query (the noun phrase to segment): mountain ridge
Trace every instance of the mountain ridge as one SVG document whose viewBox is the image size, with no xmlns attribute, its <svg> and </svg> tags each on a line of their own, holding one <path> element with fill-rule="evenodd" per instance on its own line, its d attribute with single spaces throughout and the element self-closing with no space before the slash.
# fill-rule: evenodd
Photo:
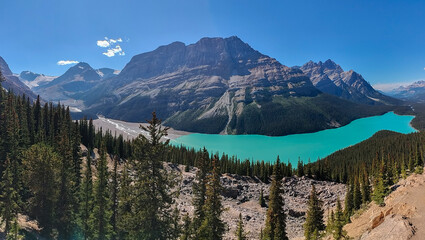
<svg viewBox="0 0 425 240">
<path fill-rule="evenodd" d="M 252 134 L 283 135 L 292 133 L 309 132 L 344 125 L 357 118 L 382 113 L 391 109 L 383 105 L 379 108 L 372 108 L 363 104 L 359 105 L 324 93 L 317 89 L 300 68 L 284 66 L 275 59 L 259 52 L 237 37 L 233 36 L 228 38 L 203 38 L 195 43 L 187 45 L 180 42 L 174 42 L 149 52 L 135 55 L 117 76 L 107 79 L 104 83 L 81 95 L 81 99 L 86 104 L 87 110 L 93 114 L 101 114 L 114 119 L 135 122 L 147 120 L 152 111 L 156 111 L 159 117 L 164 119 L 164 123 L 176 129 L 195 132 L 231 134 Z M 345 110 L 343 106 L 352 108 L 352 112 Z M 290 127 L 284 125 L 294 125 Z"/>
<path fill-rule="evenodd" d="M 408 101 L 413 101 L 423 103 L 425 102 L 425 80 L 420 80 L 422 81 L 417 81 L 413 83 L 406 86 L 401 86 L 386 93 L 388 94 L 395 97 Z"/>
<path fill-rule="evenodd" d="M 395 105 L 400 104 L 401 101 L 387 96 L 377 91 L 358 73 L 353 70 L 345 71 L 340 66 L 330 59 L 324 62 L 317 62 L 310 61 L 300 67 L 301 70 L 308 76 L 309 76 L 314 86 L 323 92 L 331 94 L 342 98 L 348 100 L 360 103 L 372 105 L 380 104 Z"/>
<path fill-rule="evenodd" d="M 34 91 L 51 101 L 66 101 L 70 104 L 81 94 L 89 90 L 104 79 L 112 77 L 116 75 L 116 70 L 108 68 L 93 69 L 89 64 L 84 62 L 81 62 L 69 68 L 65 73 L 42 85 L 34 87 Z"/>
</svg>

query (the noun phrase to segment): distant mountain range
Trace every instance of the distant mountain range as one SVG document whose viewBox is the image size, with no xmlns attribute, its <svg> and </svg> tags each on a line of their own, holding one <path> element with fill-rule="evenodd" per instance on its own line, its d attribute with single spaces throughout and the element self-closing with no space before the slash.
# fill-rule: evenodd
<svg viewBox="0 0 425 240">
<path fill-rule="evenodd" d="M 90 114 L 99 114 L 112 118 L 126 121 L 139 122 L 149 119 L 152 111 L 156 111 L 158 116 L 164 120 L 164 124 L 180 130 L 209 133 L 282 135 L 295 133 L 310 132 L 344 125 L 357 118 L 384 113 L 392 109 L 394 105 L 400 105 L 400 101 L 377 92 L 361 75 L 353 71 L 344 72 L 340 66 L 330 60 L 316 63 L 311 61 L 300 67 L 287 67 L 276 60 L 253 49 L 236 36 L 227 38 L 204 38 L 193 44 L 187 45 L 177 42 L 134 56 L 121 72 L 109 68 L 93 69 L 88 63 L 80 63 L 72 67 L 59 77 L 50 77 L 25 71 L 18 77 L 44 98 L 51 101 L 59 101 L 81 109 Z"/>
<path fill-rule="evenodd" d="M 394 97 L 408 101 L 418 102 L 425 103 L 425 81 L 418 81 L 406 86 L 401 86 L 386 93 Z"/>
<path fill-rule="evenodd" d="M 62 101 L 72 99 L 78 99 L 80 95 L 88 91 L 95 86 L 103 82 L 103 80 L 117 75 L 118 71 L 108 68 L 94 69 L 87 63 L 82 62 L 77 64 L 69 69 L 62 75 L 47 82 L 43 82 L 43 84 L 39 84 L 33 88 L 34 91 L 42 96 L 46 99 L 52 101 Z"/>
<path fill-rule="evenodd" d="M 54 76 L 47 76 L 43 74 L 34 73 L 30 71 L 22 71 L 18 76 L 21 81 L 31 89 L 37 87 L 42 86 L 50 82 L 56 78 L 58 77 Z"/>
</svg>

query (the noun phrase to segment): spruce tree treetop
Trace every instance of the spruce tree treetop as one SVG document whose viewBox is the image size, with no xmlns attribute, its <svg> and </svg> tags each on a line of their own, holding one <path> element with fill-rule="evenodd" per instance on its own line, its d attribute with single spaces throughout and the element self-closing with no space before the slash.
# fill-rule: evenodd
<svg viewBox="0 0 425 240">
<path fill-rule="evenodd" d="M 304 225 L 304 231 L 305 229 L 304 235 L 307 240 L 312 239 L 318 239 L 319 236 L 315 234 L 317 234 L 325 229 L 325 227 L 323 219 L 323 215 L 324 213 L 321 204 L 320 200 L 318 198 L 315 186 L 313 184 L 308 203 L 308 207 L 306 221 Z"/>
<path fill-rule="evenodd" d="M 161 127 L 161 121 L 157 118 L 154 112 L 147 128 L 141 125 L 141 129 L 148 132 L 149 136 L 140 135 L 134 142 L 134 149 L 132 158 L 132 162 L 135 172 L 133 193 L 135 197 L 133 201 L 133 205 L 134 213 L 129 221 L 128 227 L 130 230 L 130 238 L 143 239 L 151 239 L 160 240 L 173 238 L 172 223 L 173 223 L 172 212 L 173 197 L 174 193 L 171 188 L 175 185 L 175 178 L 163 169 L 167 149 L 166 149 L 169 139 L 161 142 L 161 139 L 166 136 L 168 128 Z"/>
<path fill-rule="evenodd" d="M 199 230 L 199 239 L 206 240 L 219 240 L 223 238 L 223 235 L 226 229 L 225 228 L 226 224 L 222 221 L 221 216 L 224 210 L 221 200 L 221 196 L 222 188 L 220 181 L 220 170 L 217 156 L 214 156 L 212 163 L 212 170 L 210 174 L 207 178 L 206 193 L 206 198 L 205 202 L 204 207 L 205 218 Z"/>
<path fill-rule="evenodd" d="M 196 180 L 193 184 L 193 191 L 194 195 L 193 198 L 194 214 L 194 218 L 192 224 L 192 228 L 194 229 L 195 239 L 197 236 L 199 231 L 198 231 L 205 217 L 204 206 L 206 198 L 206 185 L 208 170 L 209 169 L 207 161 L 208 159 L 208 154 L 207 150 L 203 147 L 203 151 L 198 161 L 198 166 L 199 170 L 196 174 Z"/>
<path fill-rule="evenodd" d="M 281 181 L 280 169 L 279 164 L 279 159 L 278 157 L 275 166 L 274 164 L 273 173 L 273 178 L 272 183 L 270 188 L 269 205 L 266 218 L 266 224 L 263 235 L 263 240 L 284 240 L 288 239 L 286 232 L 286 216 L 284 210 L 284 201 L 282 197 L 283 191 Z"/>
<path fill-rule="evenodd" d="M 246 235 L 244 231 L 242 216 L 241 212 L 239 215 L 239 218 L 236 231 L 236 236 L 237 240 L 247 240 Z"/>
</svg>

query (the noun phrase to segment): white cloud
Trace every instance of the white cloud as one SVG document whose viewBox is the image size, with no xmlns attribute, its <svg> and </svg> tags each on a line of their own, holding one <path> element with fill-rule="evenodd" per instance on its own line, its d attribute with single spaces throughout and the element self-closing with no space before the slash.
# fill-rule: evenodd
<svg viewBox="0 0 425 240">
<path fill-rule="evenodd" d="M 124 56 L 125 54 L 125 53 L 122 49 L 120 45 L 116 45 L 114 48 L 110 48 L 105 52 L 103 54 L 109 57 L 112 57 L 116 55 Z"/>
<path fill-rule="evenodd" d="M 102 47 L 109 47 L 110 45 L 110 43 L 106 40 L 98 40 L 97 42 L 97 46 Z"/>
<path fill-rule="evenodd" d="M 103 55 L 107 55 L 105 56 L 111 57 L 115 56 L 115 53 L 110 49 L 108 49 L 107 52 L 102 53 Z"/>
<path fill-rule="evenodd" d="M 61 60 L 57 62 L 57 65 L 66 65 L 79 63 L 78 61 L 70 60 Z"/>
<path fill-rule="evenodd" d="M 123 42 L 122 38 L 112 39 L 105 37 L 104 40 L 98 40 L 97 42 L 97 46 L 104 48 L 108 48 L 105 53 L 104 51 L 102 54 L 108 57 L 112 57 L 116 55 L 123 56 L 125 55 L 125 53 L 122 49 L 120 45 L 119 45 L 116 43 Z"/>
</svg>

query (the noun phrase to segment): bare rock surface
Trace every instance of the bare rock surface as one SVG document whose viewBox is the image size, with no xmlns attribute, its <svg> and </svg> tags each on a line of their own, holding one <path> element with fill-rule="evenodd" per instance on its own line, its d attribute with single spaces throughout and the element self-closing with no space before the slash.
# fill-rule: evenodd
<svg viewBox="0 0 425 240">
<path fill-rule="evenodd" d="M 267 207 L 262 208 L 259 204 L 259 199 L 261 188 L 268 205 L 269 188 L 270 184 L 262 183 L 259 179 L 231 174 L 224 174 L 221 178 L 221 182 L 224 189 L 222 194 L 223 198 L 223 204 L 226 209 L 223 215 L 223 219 L 228 225 L 228 230 L 224 239 L 234 239 L 235 232 L 239 214 L 242 213 L 245 229 L 248 239 L 259 239 L 259 234 L 265 223 Z M 305 216 L 309 194 L 313 185 L 315 185 L 318 193 L 319 199 L 323 201 L 323 209 L 333 208 L 336 204 L 337 198 L 344 199 L 346 190 L 345 185 L 331 182 L 319 181 L 304 177 L 282 178 L 284 193 L 285 208 L 287 215 L 287 232 L 290 239 L 302 239 L 304 230 L 302 226 L 305 220 Z M 191 216 L 193 212 L 192 199 L 192 186 L 196 173 L 196 168 L 191 168 L 189 172 L 184 172 L 184 166 L 170 167 L 174 165 L 167 164 L 167 169 L 181 173 L 180 194 L 176 203 L 182 214 L 189 213 Z"/>
<path fill-rule="evenodd" d="M 369 239 L 384 239 L 388 240 L 393 239 L 405 240 L 410 239 L 415 239 L 417 240 L 424 239 L 425 233 L 425 174 L 413 174 L 404 180 L 400 180 L 398 184 L 394 186 L 395 190 L 385 199 L 385 207 L 380 207 L 374 203 L 370 203 L 367 210 L 357 216 L 352 217 L 352 223 L 348 224 L 344 227 L 350 237 L 356 239 L 368 240 Z"/>
</svg>

